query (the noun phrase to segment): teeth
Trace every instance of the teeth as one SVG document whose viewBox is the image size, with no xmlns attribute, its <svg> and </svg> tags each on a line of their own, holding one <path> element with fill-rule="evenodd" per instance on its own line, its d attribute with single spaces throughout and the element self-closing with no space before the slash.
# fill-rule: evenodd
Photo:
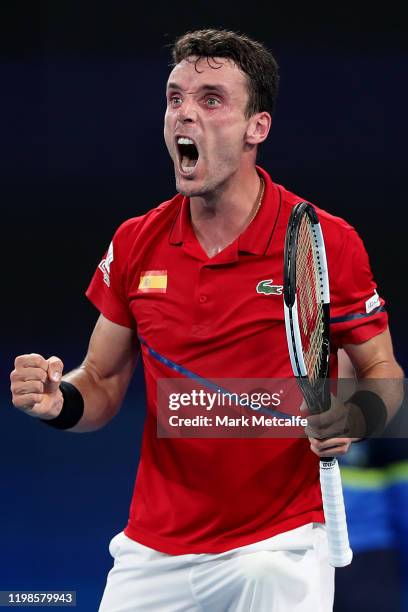
<svg viewBox="0 0 408 612">
<path fill-rule="evenodd" d="M 187 174 L 189 174 L 193 172 L 195 168 L 194 166 L 184 166 L 183 164 L 182 169 L 182 171 Z"/>
<path fill-rule="evenodd" d="M 194 143 L 191 139 L 184 137 L 179 137 L 177 140 L 178 144 L 185 145 L 194 145 Z"/>
</svg>

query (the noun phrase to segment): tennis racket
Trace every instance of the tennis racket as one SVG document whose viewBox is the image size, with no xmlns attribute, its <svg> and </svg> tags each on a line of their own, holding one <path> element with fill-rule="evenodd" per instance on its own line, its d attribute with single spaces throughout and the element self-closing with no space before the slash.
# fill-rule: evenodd
<svg viewBox="0 0 408 612">
<path fill-rule="evenodd" d="M 320 224 L 315 210 L 308 202 L 300 202 L 293 209 L 289 220 L 286 234 L 284 260 L 284 309 L 287 340 L 292 368 L 309 410 L 313 414 L 321 413 L 330 407 L 330 395 L 328 383 L 329 349 L 329 284 L 324 242 Z M 342 567 L 351 563 L 352 553 L 349 542 L 340 472 L 336 457 L 320 458 L 320 480 L 329 549 L 329 562 L 334 567 Z"/>
</svg>

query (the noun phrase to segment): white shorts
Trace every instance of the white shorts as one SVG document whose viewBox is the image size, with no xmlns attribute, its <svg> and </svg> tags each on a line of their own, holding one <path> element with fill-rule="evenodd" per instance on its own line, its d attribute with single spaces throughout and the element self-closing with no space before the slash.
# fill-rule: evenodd
<svg viewBox="0 0 408 612">
<path fill-rule="evenodd" d="M 121 532 L 112 539 L 109 548 L 115 564 L 109 573 L 99 612 L 331 612 L 333 607 L 334 589 L 334 569 L 328 564 L 327 543 L 324 525 L 311 523 L 298 528 L 259 542 L 217 554 L 201 554 L 171 555 L 162 553 L 131 540 Z"/>
</svg>

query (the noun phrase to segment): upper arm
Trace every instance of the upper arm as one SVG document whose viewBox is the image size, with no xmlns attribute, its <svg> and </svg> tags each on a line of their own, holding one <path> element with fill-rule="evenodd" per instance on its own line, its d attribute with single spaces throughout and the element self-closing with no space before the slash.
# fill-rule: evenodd
<svg viewBox="0 0 408 612">
<path fill-rule="evenodd" d="M 91 337 L 87 353 L 83 365 L 88 368 L 92 368 L 97 373 L 99 378 L 103 379 L 120 376 L 126 376 L 129 371 L 133 371 L 138 351 L 138 346 L 135 337 L 135 331 L 127 327 L 114 323 L 101 314 L 96 324 Z"/>
<path fill-rule="evenodd" d="M 351 228 L 346 232 L 343 228 L 333 246 L 333 236 L 328 245 L 328 265 L 330 281 L 330 340 L 333 347 L 340 348 L 350 345 L 361 346 L 367 342 L 376 342 L 376 337 L 387 329 L 388 319 L 384 301 L 377 292 L 377 286 L 374 280 L 368 255 L 363 243 L 357 232 Z"/>
<path fill-rule="evenodd" d="M 402 370 L 395 359 L 390 332 L 387 326 L 385 331 L 359 344 L 344 344 L 343 347 L 349 357 L 356 372 L 357 378 L 399 378 L 403 376 Z"/>
<path fill-rule="evenodd" d="M 101 314 L 98 319 L 90 339 L 88 350 L 85 359 L 79 368 L 66 376 L 65 379 L 76 385 L 89 404 L 103 407 L 103 412 L 113 415 L 119 408 L 127 389 L 135 368 L 138 352 L 138 346 L 133 329 L 114 323 Z"/>
</svg>

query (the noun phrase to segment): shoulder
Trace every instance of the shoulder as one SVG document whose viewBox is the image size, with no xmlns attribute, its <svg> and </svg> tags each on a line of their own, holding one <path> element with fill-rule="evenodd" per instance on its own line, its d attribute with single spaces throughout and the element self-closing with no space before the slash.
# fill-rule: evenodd
<svg viewBox="0 0 408 612">
<path fill-rule="evenodd" d="M 310 203 L 314 208 L 319 218 L 326 243 L 339 242 L 339 246 L 343 243 L 347 241 L 356 239 L 357 241 L 361 240 L 356 230 L 348 221 L 341 217 L 333 215 L 313 202 L 290 191 L 281 185 L 277 185 L 281 193 L 282 208 L 283 216 L 288 219 L 294 206 L 300 202 L 305 201 Z"/>
<path fill-rule="evenodd" d="M 117 229 L 114 235 L 114 242 L 124 244 L 134 243 L 141 235 L 151 231 L 160 232 L 161 227 L 163 230 L 172 225 L 181 207 L 183 196 L 178 194 L 171 199 L 160 204 L 143 215 L 131 218 L 122 223 Z"/>
<path fill-rule="evenodd" d="M 183 199 L 182 195 L 177 195 L 170 200 L 164 202 L 142 215 L 130 218 L 122 223 L 115 231 L 107 255 L 111 261 L 115 260 L 125 271 L 130 262 L 140 259 L 141 254 L 152 248 L 156 248 L 158 243 L 166 238 L 178 215 Z"/>
</svg>

